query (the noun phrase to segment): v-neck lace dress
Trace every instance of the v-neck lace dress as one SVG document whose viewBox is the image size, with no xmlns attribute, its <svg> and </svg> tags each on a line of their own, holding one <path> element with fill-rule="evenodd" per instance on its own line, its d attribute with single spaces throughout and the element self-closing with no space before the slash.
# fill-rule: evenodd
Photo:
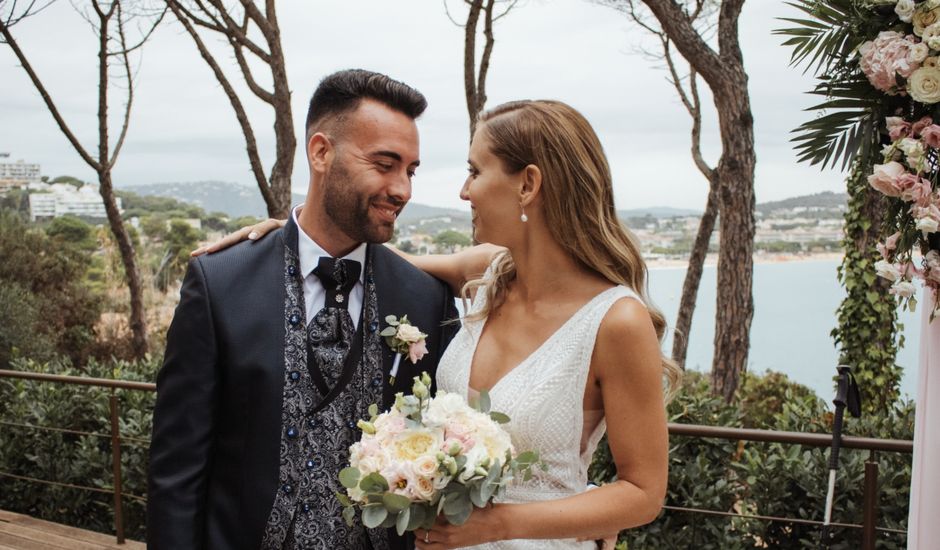
<svg viewBox="0 0 940 550">
<path fill-rule="evenodd" d="M 606 421 L 601 417 L 592 428 L 584 423 L 583 396 L 599 325 L 611 306 L 619 299 L 629 297 L 642 301 L 631 289 L 618 285 L 602 292 L 585 304 L 539 347 L 489 389 L 492 410 L 507 414 L 512 419 L 506 426 L 517 451 L 537 450 L 548 467 L 547 472 L 537 468 L 529 482 L 515 482 L 509 486 L 500 502 L 529 502 L 563 498 L 585 491 L 587 487 L 587 471 L 593 454 L 606 428 Z M 486 320 L 466 321 L 441 358 L 436 377 L 438 388 L 467 397 L 471 364 Z M 482 545 L 474 548 L 515 550 L 595 548 L 595 543 L 567 540 L 512 540 Z M 470 308 L 470 312 L 480 311 L 486 301 L 485 293 L 480 291 Z"/>
</svg>

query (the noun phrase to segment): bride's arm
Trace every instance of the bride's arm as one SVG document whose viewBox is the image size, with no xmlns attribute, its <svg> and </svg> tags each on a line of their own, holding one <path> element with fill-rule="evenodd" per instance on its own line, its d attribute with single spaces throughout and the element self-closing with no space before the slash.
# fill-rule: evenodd
<svg viewBox="0 0 940 550">
<path fill-rule="evenodd" d="M 464 525 L 459 527 L 441 523 L 432 528 L 429 538 L 431 544 L 424 544 L 422 529 L 417 534 L 417 546 L 421 549 L 452 548 L 495 540 L 528 539 L 594 538 L 601 533 L 609 533 L 649 523 L 655 519 L 662 507 L 668 480 L 668 436 L 662 389 L 661 353 L 658 340 L 645 307 L 634 299 L 621 299 L 613 306 L 600 327 L 592 361 L 592 368 L 599 382 L 604 404 L 610 450 L 617 469 L 617 480 L 600 488 L 563 499 L 517 504 L 499 504 L 482 509 L 476 509 Z"/>
<path fill-rule="evenodd" d="M 448 284 L 455 296 L 459 296 L 464 285 L 467 281 L 481 276 L 497 254 L 505 249 L 501 247 L 489 244 L 480 244 L 452 254 L 441 254 L 417 255 L 406 253 L 390 245 L 385 245 L 413 265 Z"/>
<path fill-rule="evenodd" d="M 420 269 L 442 280 L 450 286 L 455 296 L 458 296 L 463 286 L 467 281 L 481 276 L 497 254 L 506 249 L 494 245 L 482 244 L 451 254 L 415 255 L 403 252 L 392 246 L 387 246 L 394 252 Z M 269 219 L 251 226 L 247 226 L 225 236 L 221 239 L 191 252 L 193 257 L 222 250 L 245 240 L 258 240 L 271 231 L 284 226 L 287 220 Z"/>
</svg>

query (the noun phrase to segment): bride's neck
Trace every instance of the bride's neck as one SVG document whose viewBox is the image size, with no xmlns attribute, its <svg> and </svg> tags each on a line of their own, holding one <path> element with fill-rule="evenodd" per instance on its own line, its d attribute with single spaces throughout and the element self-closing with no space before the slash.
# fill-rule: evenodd
<svg viewBox="0 0 940 550">
<path fill-rule="evenodd" d="M 516 277 L 512 284 L 513 289 L 524 300 L 538 300 L 545 296 L 558 294 L 585 282 L 585 277 L 597 278 L 597 274 L 587 269 L 558 244 L 548 233 L 540 237 L 534 236 L 513 247 L 509 247 L 516 269 Z"/>
</svg>

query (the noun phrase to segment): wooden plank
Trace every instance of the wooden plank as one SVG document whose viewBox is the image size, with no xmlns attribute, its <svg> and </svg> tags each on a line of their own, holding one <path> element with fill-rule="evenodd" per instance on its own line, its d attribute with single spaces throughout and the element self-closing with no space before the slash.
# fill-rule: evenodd
<svg viewBox="0 0 940 550">
<path fill-rule="evenodd" d="M 23 516 L 15 522 L 19 524 L 29 526 L 50 533 L 72 538 L 76 540 L 97 544 L 104 548 L 135 549 L 144 549 L 145 545 L 136 541 L 126 540 L 126 544 L 122 545 L 118 545 L 115 536 L 64 525 L 51 522 L 27 516 Z"/>
<path fill-rule="evenodd" d="M 51 547 L 44 543 L 37 542 L 28 538 L 26 538 L 10 534 L 3 531 L 3 526 L 0 526 L 0 549 L 11 548 L 17 550 L 49 550 Z M 62 547 L 54 547 L 58 548 Z"/>
<path fill-rule="evenodd" d="M 68 550 L 101 550 L 102 545 L 84 542 L 67 537 L 45 532 L 35 528 L 18 524 L 13 522 L 3 524 L 3 531 L 8 534 L 18 536 L 33 541 L 45 544 L 47 548 L 60 548 Z"/>
</svg>

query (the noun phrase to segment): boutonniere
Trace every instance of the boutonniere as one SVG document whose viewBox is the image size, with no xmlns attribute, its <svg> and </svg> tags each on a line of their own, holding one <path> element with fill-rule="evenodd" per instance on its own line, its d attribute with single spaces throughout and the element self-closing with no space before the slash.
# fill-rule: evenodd
<svg viewBox="0 0 940 550">
<path fill-rule="evenodd" d="M 390 384 L 394 384 L 402 357 L 406 355 L 414 365 L 425 356 L 428 351 L 425 342 L 427 335 L 421 332 L 416 326 L 411 324 L 406 315 L 402 316 L 400 319 L 393 315 L 388 315 L 385 320 L 388 326 L 379 334 L 385 338 L 387 344 L 396 354 L 390 374 Z"/>
</svg>

